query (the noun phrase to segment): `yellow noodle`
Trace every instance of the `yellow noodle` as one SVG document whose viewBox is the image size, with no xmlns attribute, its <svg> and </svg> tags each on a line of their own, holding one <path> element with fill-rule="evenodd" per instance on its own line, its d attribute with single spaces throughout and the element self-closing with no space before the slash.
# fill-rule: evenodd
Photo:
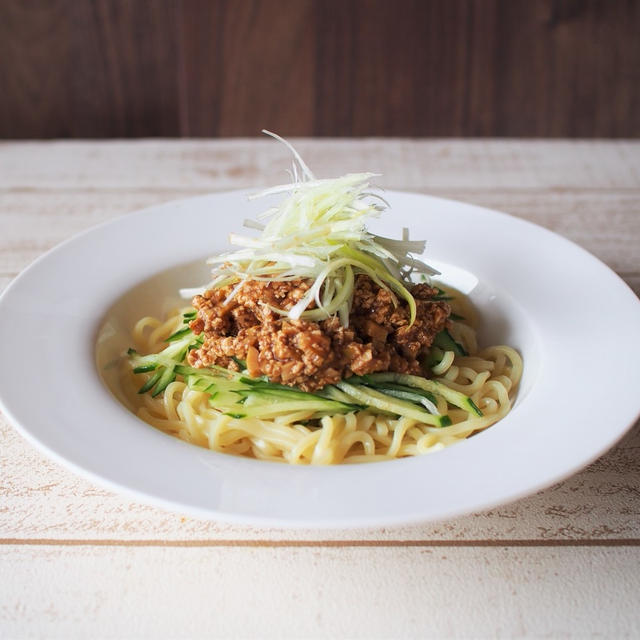
<svg viewBox="0 0 640 640">
<path fill-rule="evenodd" d="M 515 350 L 507 346 L 493 346 L 477 351 L 475 331 L 466 324 L 454 321 L 451 332 L 453 337 L 464 345 L 470 356 L 457 356 L 452 352 L 446 352 L 444 358 L 433 370 L 434 378 L 449 387 L 470 396 L 483 413 L 482 418 L 450 405 L 439 395 L 435 404 L 439 413 L 448 415 L 452 421 L 451 426 L 441 428 L 424 425 L 407 418 L 395 418 L 366 411 L 323 417 L 311 427 L 305 424 L 311 414 L 307 411 L 298 411 L 272 419 L 244 418 L 240 419 L 220 414 L 210 402 L 208 394 L 190 389 L 180 380 L 174 381 L 157 397 L 136 393 L 145 376 L 133 374 L 127 360 L 122 363 L 122 386 L 125 398 L 141 419 L 168 434 L 213 450 L 265 460 L 316 465 L 378 461 L 433 452 L 460 441 L 492 425 L 507 414 L 522 374 L 522 360 Z M 166 346 L 165 338 L 182 327 L 182 310 L 175 310 L 164 322 L 147 316 L 136 323 L 132 333 L 133 342 L 140 353 L 158 352 Z M 473 322 L 474 314 L 468 303 L 457 298 L 453 310 Z"/>
<path fill-rule="evenodd" d="M 445 374 L 454 362 L 455 355 L 453 351 L 446 351 L 440 363 L 432 368 L 432 372 L 436 375 L 441 375 Z"/>
</svg>

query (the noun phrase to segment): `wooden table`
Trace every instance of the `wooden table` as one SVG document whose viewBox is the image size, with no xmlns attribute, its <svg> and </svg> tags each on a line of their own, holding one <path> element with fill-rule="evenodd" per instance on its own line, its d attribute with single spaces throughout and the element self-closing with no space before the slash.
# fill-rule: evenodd
<svg viewBox="0 0 640 640">
<path fill-rule="evenodd" d="M 0 416 L 0 637 L 424 637 L 514 637 L 639 637 L 640 631 L 640 424 L 611 451 L 577 475 L 534 496 L 492 510 L 447 521 L 400 528 L 336 531 L 265 529 L 203 521 L 133 502 L 85 481 L 38 453 Z M 378 171 L 385 186 L 454 198 L 506 211 L 551 229 L 582 245 L 618 272 L 638 294 L 640 287 L 640 142 L 621 141 L 301 140 L 296 144 L 311 167 L 322 176 L 358 170 Z M 241 140 L 211 141 L 62 142 L 0 143 L 0 286 L 5 287 L 18 272 L 46 250 L 79 231 L 147 205 L 203 193 L 280 182 L 290 161 L 284 149 L 271 141 Z"/>
</svg>

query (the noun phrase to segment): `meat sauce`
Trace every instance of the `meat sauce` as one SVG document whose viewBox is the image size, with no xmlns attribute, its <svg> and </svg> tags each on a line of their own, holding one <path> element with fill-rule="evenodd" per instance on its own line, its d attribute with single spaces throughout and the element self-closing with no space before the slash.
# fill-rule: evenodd
<svg viewBox="0 0 640 640">
<path fill-rule="evenodd" d="M 194 333 L 203 335 L 204 340 L 200 348 L 190 351 L 187 359 L 193 367 L 206 367 L 214 364 L 237 371 L 238 366 L 234 358 L 245 361 L 251 376 L 266 375 L 271 381 L 298 387 L 306 391 L 313 391 L 351 376 L 384 371 L 425 375 L 420 362 L 429 349 L 436 335 L 446 327 L 450 309 L 446 302 L 434 300 L 437 290 L 425 284 L 416 284 L 411 289 L 417 308 L 416 320 L 411 327 L 408 304 L 379 286 L 366 275 L 358 275 L 355 282 L 353 300 L 348 327 L 343 327 L 336 316 L 317 322 L 287 319 L 273 309 L 288 310 L 305 295 L 311 285 L 307 281 L 271 282 L 247 281 L 228 305 L 223 305 L 233 286 L 211 289 L 192 300 L 198 316 L 189 324 Z"/>
</svg>

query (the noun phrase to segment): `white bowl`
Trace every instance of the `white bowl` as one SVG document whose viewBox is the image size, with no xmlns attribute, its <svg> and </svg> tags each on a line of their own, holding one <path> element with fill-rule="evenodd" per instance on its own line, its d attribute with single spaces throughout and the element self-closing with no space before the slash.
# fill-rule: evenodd
<svg viewBox="0 0 640 640">
<path fill-rule="evenodd" d="M 241 458 L 210 451 L 177 440 L 140 421 L 107 389 L 117 387 L 107 365 L 129 345 L 128 333 L 139 316 L 159 314 L 178 299 L 177 288 L 201 285 L 208 279 L 204 259 L 227 248 L 226 235 L 265 207 L 264 203 L 248 202 L 241 192 L 231 192 L 165 204 L 120 218 L 69 240 L 40 258 L 16 279 L 0 298 L 0 400 L 3 410 L 21 433 L 57 460 L 90 479 L 144 501 L 197 516 L 246 523 L 266 523 L 284 526 L 378 526 L 443 518 L 492 506 L 535 492 L 580 469 L 611 447 L 635 421 L 640 411 L 640 302 L 615 273 L 582 249 L 549 231 L 509 216 L 466 204 L 396 191 L 385 194 L 393 208 L 371 227 L 378 233 L 398 237 L 402 227 L 410 227 L 412 238 L 428 238 L 426 260 L 442 271 L 444 280 L 468 294 L 481 312 L 480 344 L 504 343 L 516 347 L 524 358 L 524 375 L 513 410 L 504 420 L 469 440 L 427 456 L 363 465 L 300 467 Z"/>
</svg>

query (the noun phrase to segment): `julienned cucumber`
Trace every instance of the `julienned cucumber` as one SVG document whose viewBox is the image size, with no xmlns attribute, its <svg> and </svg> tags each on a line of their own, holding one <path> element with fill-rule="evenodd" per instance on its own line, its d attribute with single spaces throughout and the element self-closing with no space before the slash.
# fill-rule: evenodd
<svg viewBox="0 0 640 640">
<path fill-rule="evenodd" d="M 186 337 L 184 336 L 192 335 L 191 329 L 187 326 L 180 329 L 175 332 L 166 339 L 167 342 L 172 342 L 180 339 Z"/>
<path fill-rule="evenodd" d="M 483 415 L 479 408 L 474 403 L 471 398 L 463 394 L 448 387 L 442 383 L 432 380 L 413 375 L 394 373 L 374 373 L 366 376 L 373 384 L 393 382 L 399 384 L 424 390 L 443 397 L 448 402 L 468 412 L 479 416 Z"/>
<path fill-rule="evenodd" d="M 185 379 L 189 388 L 209 394 L 212 405 L 222 412 L 233 417 L 261 417 L 266 419 L 290 412 L 307 411 L 314 417 L 359 411 L 362 407 L 351 401 L 347 403 L 334 400 L 293 388 L 280 385 L 271 385 L 261 380 L 253 380 L 237 374 L 230 378 L 217 372 L 191 368 L 180 365 L 176 369 Z"/>
<path fill-rule="evenodd" d="M 453 351 L 456 355 L 465 356 L 468 354 L 461 344 L 455 341 L 448 330 L 445 329 L 436 335 L 433 344 L 445 351 Z"/>
<path fill-rule="evenodd" d="M 134 373 L 153 373 L 140 389 L 138 393 L 151 393 L 154 397 L 160 394 L 180 375 L 191 389 L 207 393 L 215 409 L 235 417 L 261 417 L 268 418 L 294 411 L 309 411 L 312 418 L 373 408 L 382 412 L 414 419 L 425 424 L 441 427 L 451 424 L 449 416 L 436 414 L 436 396 L 440 396 L 452 404 L 478 416 L 483 415 L 470 398 L 435 381 L 411 375 L 391 373 L 376 373 L 360 377 L 355 376 L 311 393 L 293 387 L 270 382 L 267 377 L 250 378 L 245 371 L 235 372 L 215 365 L 200 369 L 184 364 L 187 353 L 201 340 L 186 327 L 173 333 L 167 341 L 168 345 L 161 353 L 141 355 L 131 348 L 128 353 Z M 446 330 L 441 335 L 461 349 Z M 185 314 L 185 323 L 190 319 L 189 314 Z"/>
<path fill-rule="evenodd" d="M 451 425 L 451 419 L 447 416 L 438 416 L 429 413 L 415 404 L 395 398 L 371 388 L 362 385 L 352 384 L 342 381 L 335 385 L 341 390 L 357 402 L 380 410 L 416 420 L 422 423 L 440 427 Z"/>
<path fill-rule="evenodd" d="M 376 382 L 372 375 L 372 374 L 361 376 L 354 376 L 346 380 L 350 383 L 364 384 L 368 386 L 373 386 L 378 390 L 388 394 L 390 390 L 409 393 L 426 399 L 435 404 L 437 400 L 435 396 L 432 392 L 422 389 L 392 382 L 383 382 L 385 383 Z M 420 402 L 416 398 L 415 402 Z"/>
<path fill-rule="evenodd" d="M 186 355 L 194 340 L 194 335 L 190 331 L 186 334 L 175 337 L 161 353 L 141 356 L 134 349 L 129 349 L 128 354 L 130 358 L 134 373 L 142 373 L 155 372 L 139 390 L 139 394 L 150 392 L 154 398 L 164 391 L 168 385 L 176 379 L 177 368 Z"/>
</svg>

